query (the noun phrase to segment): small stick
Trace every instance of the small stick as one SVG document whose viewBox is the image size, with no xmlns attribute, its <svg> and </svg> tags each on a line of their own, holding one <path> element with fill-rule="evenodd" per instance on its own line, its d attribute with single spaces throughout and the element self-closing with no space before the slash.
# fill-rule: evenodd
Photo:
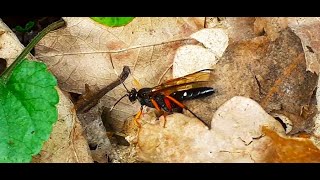
<svg viewBox="0 0 320 180">
<path fill-rule="evenodd" d="M 124 66 L 123 69 L 122 73 L 121 73 L 119 78 L 107 86 L 98 91 L 97 93 L 93 94 L 89 91 L 87 84 L 86 85 L 86 92 L 82 95 L 81 95 L 79 100 L 75 103 L 75 108 L 77 113 L 84 113 L 88 111 L 93 107 L 98 104 L 99 100 L 107 93 L 119 85 L 127 78 L 130 73 L 130 69 L 128 66 Z"/>
</svg>

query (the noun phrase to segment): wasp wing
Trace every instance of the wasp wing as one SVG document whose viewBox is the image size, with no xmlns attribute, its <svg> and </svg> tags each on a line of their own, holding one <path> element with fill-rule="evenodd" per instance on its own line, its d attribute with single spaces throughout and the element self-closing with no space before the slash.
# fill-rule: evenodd
<svg viewBox="0 0 320 180">
<path fill-rule="evenodd" d="M 206 83 L 209 81 L 211 73 L 214 70 L 210 69 L 204 69 L 194 73 L 181 77 L 170 80 L 163 83 L 159 85 L 152 88 L 151 95 L 154 94 L 161 92 L 168 95 L 176 91 L 187 90 L 193 88 L 202 87 Z"/>
</svg>

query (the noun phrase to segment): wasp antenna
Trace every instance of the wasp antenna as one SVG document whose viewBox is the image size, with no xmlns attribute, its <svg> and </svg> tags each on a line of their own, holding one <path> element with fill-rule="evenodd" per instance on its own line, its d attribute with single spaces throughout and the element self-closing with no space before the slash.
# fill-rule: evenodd
<svg viewBox="0 0 320 180">
<path fill-rule="evenodd" d="M 127 94 L 126 94 L 120 98 L 110 109 L 109 111 L 111 112 L 116 105 L 125 97 L 129 95 Z"/>
<path fill-rule="evenodd" d="M 112 59 L 111 53 L 109 53 L 109 57 L 111 62 L 112 67 L 116 75 L 117 75 L 121 82 L 124 87 L 128 93 L 130 92 L 123 82 L 119 77 L 119 75 L 115 69 Z M 132 73 L 130 72 L 129 72 L 130 74 Z"/>
</svg>

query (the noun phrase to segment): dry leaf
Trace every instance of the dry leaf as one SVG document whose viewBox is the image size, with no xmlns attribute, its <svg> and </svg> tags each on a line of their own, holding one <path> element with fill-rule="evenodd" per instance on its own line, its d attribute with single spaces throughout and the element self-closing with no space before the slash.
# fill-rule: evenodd
<svg viewBox="0 0 320 180">
<path fill-rule="evenodd" d="M 82 18 L 63 18 L 67 23 L 67 27 L 56 31 L 47 35 L 36 47 L 36 56 L 48 64 L 50 70 L 55 74 L 58 79 L 59 85 L 63 90 L 70 92 L 83 93 L 85 82 L 91 87 L 96 87 L 100 89 L 116 79 L 117 76 L 111 65 L 108 53 L 111 53 L 116 72 L 120 72 L 125 64 L 131 68 L 132 75 L 124 82 L 128 88 L 137 87 L 132 84 L 134 82 L 133 77 L 138 80 L 143 87 L 151 87 L 157 85 L 164 75 L 165 79 L 172 76 L 170 72 L 166 77 L 165 75 L 172 65 L 176 49 L 185 44 L 193 44 L 198 43 L 188 36 L 193 33 L 204 27 L 204 18 L 136 18 L 126 26 L 120 27 L 105 27 L 93 21 L 89 18 L 80 17 Z M 135 106 L 125 98 L 112 112 L 112 118 L 122 121 L 137 112 L 138 102 Z M 107 94 L 101 102 L 105 107 L 110 107 L 126 92 L 123 86 L 119 86 Z"/>
<path fill-rule="evenodd" d="M 319 148 L 320 146 L 320 137 L 319 139 L 320 135 L 320 86 L 319 88 L 320 84 L 320 79 L 319 77 L 317 84 L 316 97 L 317 105 L 317 109 L 318 111 L 314 118 L 314 120 L 315 124 L 313 133 L 315 137 L 311 139 L 315 142 L 318 146 Z"/>
<path fill-rule="evenodd" d="M 117 79 L 117 75 L 111 65 L 109 57 L 111 55 L 116 71 L 120 73 L 124 65 L 130 66 L 132 75 L 124 82 L 129 89 L 135 87 L 133 77 L 138 80 L 143 87 L 151 87 L 156 85 L 163 79 L 172 78 L 171 69 L 175 52 L 180 46 L 188 44 L 190 45 L 199 43 L 189 37 L 193 33 L 204 27 L 204 18 L 144 18 L 140 17 L 136 18 L 126 26 L 120 27 L 106 27 L 95 22 L 88 18 L 63 18 L 67 23 L 67 27 L 56 31 L 47 35 L 36 47 L 36 56 L 47 63 L 51 71 L 55 74 L 58 79 L 59 85 L 63 90 L 70 92 L 83 93 L 86 83 L 93 89 L 100 89 Z M 127 93 L 123 86 L 119 86 L 104 96 L 101 100 L 96 109 L 86 114 L 80 118 L 85 127 L 89 142 L 93 146 L 97 146 L 97 150 L 92 150 L 94 160 L 98 162 L 107 162 L 106 154 L 109 155 L 112 161 L 121 161 L 112 148 L 108 139 L 100 117 L 102 110 L 106 107 L 111 107 L 122 96 Z M 117 123 L 112 123 L 114 130 L 118 132 L 121 131 L 126 119 L 133 116 L 139 109 L 139 103 L 133 104 L 126 97 L 112 110 L 109 120 Z"/>
<path fill-rule="evenodd" d="M 229 44 L 240 41 L 244 40 L 248 40 L 253 38 L 257 36 L 258 35 L 254 33 L 254 30 L 253 25 L 255 21 L 255 17 L 227 17 L 223 18 L 219 17 L 220 18 L 215 18 L 209 17 L 211 18 L 206 18 L 206 27 L 211 28 L 221 28 L 225 29 L 228 35 L 229 40 Z"/>
<path fill-rule="evenodd" d="M 163 128 L 163 118 L 158 121 L 153 119 L 148 123 L 144 123 L 138 137 L 138 156 L 143 160 L 149 162 L 320 162 L 320 149 L 308 138 L 285 137 L 285 133 L 279 122 L 266 113 L 259 105 L 258 103 L 250 99 L 243 97 L 234 97 L 221 106 L 215 113 L 212 122 L 212 129 L 208 130 L 200 121 L 194 118 L 190 118 L 180 114 L 174 114 L 167 117 L 166 128 Z"/>
<path fill-rule="evenodd" d="M 24 47 L 20 42 L 19 44 L 19 40 L 16 36 L 10 29 L 7 25 L 3 23 L 1 19 L 0 20 L 0 30 L 3 34 L 0 35 L 0 52 L 1 58 L 6 59 L 8 64 L 8 67 L 15 59 L 17 54 L 18 56 L 19 54 Z M 31 56 L 26 56 L 29 57 Z"/>
<path fill-rule="evenodd" d="M 302 46 L 304 50 L 307 66 L 307 70 L 319 74 L 320 70 L 319 58 L 320 46 L 319 40 L 320 36 L 319 32 L 320 24 L 319 18 L 313 17 L 308 17 L 304 18 L 290 18 L 289 25 L 289 26 L 296 34 L 301 40 Z"/>
<path fill-rule="evenodd" d="M 312 118 L 316 113 L 315 105 L 311 101 L 313 93 L 315 89 L 318 76 L 305 70 L 306 66 L 300 41 L 298 37 L 288 28 L 280 32 L 278 40 L 272 41 L 263 36 L 247 41 L 242 41 L 229 45 L 224 55 L 215 66 L 215 83 L 211 86 L 218 90 L 216 95 L 211 98 L 211 105 L 204 104 L 199 108 L 192 109 L 196 112 L 202 109 L 216 109 L 224 102 L 232 97 L 237 95 L 249 97 L 259 102 L 266 111 L 281 114 L 286 116 L 293 122 L 293 128 L 291 133 L 295 133 L 312 128 L 313 124 Z M 206 120 L 212 115 L 207 110 Z"/>
<path fill-rule="evenodd" d="M 44 145 L 42 150 L 39 155 L 34 157 L 33 162 L 93 162 L 89 151 L 88 150 L 88 145 L 82 133 L 83 131 L 79 122 L 73 109 L 73 105 L 57 87 L 60 99 L 58 106 L 58 120 L 54 127 L 50 138 Z M 19 41 L 13 32 L 0 20 L 0 27 L 5 33 L 0 36 L 1 49 L 0 50 L 0 56 L 8 60 L 8 65 L 12 63 L 15 58 L 17 57 L 24 47 Z"/>
<path fill-rule="evenodd" d="M 257 17 L 255 21 L 254 22 L 254 31 L 257 35 L 261 35 L 265 34 L 273 41 L 279 37 L 281 31 L 288 27 L 288 18 L 286 17 L 271 17 L 273 18 L 267 17 Z"/>
<path fill-rule="evenodd" d="M 270 60 L 277 61 L 266 64 L 268 67 L 268 71 L 264 71 L 260 70 L 259 76 L 260 80 L 258 78 L 262 90 L 267 90 L 266 93 L 261 95 L 261 105 L 269 112 L 273 111 L 287 116 L 293 123 L 293 128 L 292 133 L 303 131 L 313 126 L 313 122 L 312 119 L 315 114 L 316 110 L 315 104 L 312 104 L 311 99 L 315 89 L 318 77 L 317 75 L 306 71 L 306 65 L 301 44 L 297 36 L 293 34 L 291 30 L 285 30 L 280 33 L 280 37 L 275 41 L 274 50 L 267 52 L 267 56 L 261 60 L 266 61 Z M 257 76 L 258 71 L 254 72 Z"/>
<path fill-rule="evenodd" d="M 59 79 L 59 84 L 63 90 L 79 93 L 84 93 L 84 83 L 101 88 L 112 81 L 117 77 L 111 66 L 108 53 L 112 53 L 113 61 L 119 73 L 122 69 L 123 65 L 128 65 L 131 69 L 133 76 L 137 78 L 144 86 L 156 85 L 159 77 L 171 66 L 175 51 L 178 47 L 184 44 L 188 44 L 192 41 L 189 35 L 203 28 L 204 18 L 136 18 L 130 23 L 123 27 L 105 27 L 93 21 L 89 18 L 63 18 L 67 23 L 67 27 L 59 30 L 48 35 L 38 44 L 36 51 L 37 57 L 48 63 L 50 68 Z M 144 73 L 147 66 L 150 73 Z M 132 86 L 128 79 L 129 88 Z"/>
<path fill-rule="evenodd" d="M 137 152 L 139 157 L 143 160 L 149 162 L 262 162 L 265 156 L 264 150 L 271 140 L 262 136 L 261 127 L 265 125 L 283 134 L 284 131 L 280 123 L 269 115 L 254 101 L 248 98 L 238 96 L 231 99 L 221 106 L 215 113 L 212 120 L 212 129 L 210 130 L 196 118 L 191 118 L 181 114 L 175 114 L 167 116 L 166 128 L 163 128 L 163 117 L 160 121 L 153 119 L 148 123 L 143 124 L 138 137 Z"/>
<path fill-rule="evenodd" d="M 58 111 L 59 113 L 58 120 L 54 127 L 49 140 L 45 143 L 41 151 L 38 155 L 33 158 L 33 162 L 42 162 L 40 163 L 49 162 L 60 162 L 68 163 L 66 162 L 82 163 L 86 163 L 93 162 L 86 138 L 85 138 L 83 133 L 83 129 L 78 119 L 72 102 L 58 89 L 60 100 L 58 106 Z"/>
<path fill-rule="evenodd" d="M 203 44 L 203 46 L 197 45 L 187 45 L 180 47 L 177 51 L 174 59 L 173 68 L 173 78 L 181 77 L 194 72 L 205 69 L 212 69 L 213 65 L 217 63 L 219 58 L 221 57 L 225 50 L 228 45 L 228 38 L 224 30 L 218 28 L 214 28 L 210 29 L 204 29 L 197 32 L 190 36 Z"/>
<path fill-rule="evenodd" d="M 198 45 L 186 45 L 181 47 L 177 50 L 173 65 L 173 78 L 181 77 L 194 72 L 205 69 L 209 69 L 213 67 L 213 65 L 217 63 L 218 61 L 213 53 L 209 51 L 209 50 Z"/>
<path fill-rule="evenodd" d="M 223 54 L 228 45 L 228 37 L 226 33 L 223 29 L 219 28 L 208 28 L 201 30 L 191 35 L 191 37 L 195 39 L 200 42 L 217 57 L 220 58 Z"/>
<path fill-rule="evenodd" d="M 320 149 L 315 146 L 315 145 L 310 139 L 306 138 L 293 138 L 283 137 L 275 132 L 265 127 L 263 127 L 262 131 L 267 137 L 271 138 L 271 143 L 267 146 L 265 159 L 263 161 L 268 163 L 272 162 L 291 163 L 310 163 L 315 162 L 319 163 L 320 161 Z"/>
<path fill-rule="evenodd" d="M 319 37 L 318 33 L 319 25 L 319 18 L 315 17 L 288 17 L 268 18 L 262 17 L 264 18 L 257 18 L 254 24 L 255 34 L 262 34 L 265 32 L 268 37 L 272 40 L 274 40 L 278 38 L 281 31 L 288 27 L 290 27 L 293 31 L 301 40 L 302 45 L 305 55 L 307 66 L 307 70 L 319 74 L 320 68 L 318 53 L 320 51 L 319 48 L 320 47 L 318 41 Z"/>
</svg>

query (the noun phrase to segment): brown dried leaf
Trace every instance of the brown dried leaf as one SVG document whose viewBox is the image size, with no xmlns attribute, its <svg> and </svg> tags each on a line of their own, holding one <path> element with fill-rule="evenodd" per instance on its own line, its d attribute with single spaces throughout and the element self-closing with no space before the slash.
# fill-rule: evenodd
<svg viewBox="0 0 320 180">
<path fill-rule="evenodd" d="M 260 35 L 266 34 L 271 40 L 272 41 L 276 40 L 279 36 L 281 31 L 288 27 L 288 18 L 286 17 L 271 17 L 273 18 L 267 17 L 257 17 L 255 21 L 254 22 L 254 30 L 255 34 Z"/>
<path fill-rule="evenodd" d="M 318 41 L 319 37 L 318 33 L 319 25 L 319 18 L 315 17 L 292 17 L 288 18 L 288 17 L 267 18 L 263 17 L 264 18 L 256 18 L 254 24 L 255 34 L 262 34 L 265 32 L 268 37 L 272 40 L 274 40 L 278 38 L 281 31 L 288 27 L 290 27 L 293 31 L 301 40 L 302 45 L 305 55 L 307 66 L 307 70 L 319 74 L 320 68 L 319 59 L 318 55 L 320 48 Z"/>
<path fill-rule="evenodd" d="M 271 138 L 271 143 L 267 146 L 265 159 L 262 161 L 266 162 L 271 163 L 277 162 L 286 163 L 305 163 L 320 162 L 320 149 L 317 147 L 315 145 L 309 138 L 296 138 L 284 137 L 273 131 L 263 126 L 262 131 L 267 137 Z"/>
<path fill-rule="evenodd" d="M 39 155 L 38 155 L 33 158 L 33 162 L 92 162 L 92 159 L 89 150 L 87 142 L 85 138 L 82 133 L 83 131 L 81 126 L 79 122 L 73 109 L 73 105 L 67 97 L 57 88 L 59 94 L 60 100 L 58 106 L 57 106 L 59 114 L 58 115 L 58 122 L 54 125 L 52 133 L 49 140 L 45 143 L 42 150 Z M 0 22 L 0 32 L 2 29 L 5 33 L 0 36 L 0 41 L 1 45 L 0 52 L 0 56 L 6 59 L 9 66 L 13 61 L 20 53 L 24 48 L 15 35 L 1 20 Z M 31 55 L 28 57 L 33 58 Z"/>
<path fill-rule="evenodd" d="M 319 32 L 320 24 L 319 18 L 313 17 L 307 17 L 305 18 L 290 18 L 289 25 L 289 26 L 296 34 L 301 40 L 302 46 L 304 50 L 306 60 L 307 64 L 307 70 L 319 74 L 320 70 L 319 56 L 320 48 L 320 40 L 319 42 L 320 34 Z"/>
<path fill-rule="evenodd" d="M 298 37 L 289 29 L 285 29 L 279 33 L 279 38 L 274 41 L 270 41 L 264 36 L 232 44 L 227 48 L 226 52 L 219 62 L 215 66 L 215 73 L 216 81 L 212 86 L 217 89 L 217 94 L 211 98 L 211 106 L 205 105 L 198 109 L 216 109 L 227 100 L 234 96 L 239 95 L 249 97 L 259 102 L 268 113 L 273 112 L 287 116 L 293 123 L 293 127 L 292 134 L 312 127 L 313 123 L 312 118 L 315 112 L 315 104 L 311 104 L 311 98 L 315 89 L 318 76 L 305 70 L 306 66 L 300 41 Z M 207 114 L 206 119 L 210 118 L 210 113 Z M 197 113 L 197 108 L 194 112 Z"/>
</svg>

